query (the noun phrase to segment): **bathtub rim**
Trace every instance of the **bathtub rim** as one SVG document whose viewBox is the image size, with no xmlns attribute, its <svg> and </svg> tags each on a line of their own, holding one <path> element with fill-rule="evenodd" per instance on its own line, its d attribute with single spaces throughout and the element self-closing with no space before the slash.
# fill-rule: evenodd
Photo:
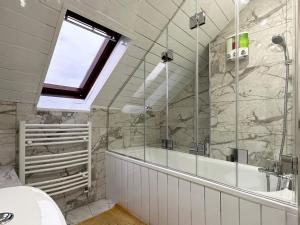
<svg viewBox="0 0 300 225">
<path fill-rule="evenodd" d="M 168 175 L 177 177 L 181 179 L 189 181 L 218 191 L 233 196 L 255 203 L 261 204 L 269 207 L 283 210 L 296 216 L 298 213 L 297 203 L 288 202 L 270 197 L 262 194 L 256 193 L 252 191 L 224 184 L 202 177 L 197 176 L 180 171 L 179 171 L 159 165 L 143 161 L 143 160 L 128 156 L 115 152 L 106 149 L 105 154 L 105 158 L 107 154 L 108 155 L 145 167 L 149 169 L 155 170 Z"/>
</svg>

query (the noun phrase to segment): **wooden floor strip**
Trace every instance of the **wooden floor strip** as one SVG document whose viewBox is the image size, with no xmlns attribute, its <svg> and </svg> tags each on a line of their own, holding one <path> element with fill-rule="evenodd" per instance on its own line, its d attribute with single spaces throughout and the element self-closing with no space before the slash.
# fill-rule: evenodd
<svg viewBox="0 0 300 225">
<path fill-rule="evenodd" d="M 78 224 L 79 225 L 147 225 L 132 215 L 125 209 L 121 206 L 117 204 L 113 207 L 113 208 L 107 211 L 88 219 Z"/>
</svg>

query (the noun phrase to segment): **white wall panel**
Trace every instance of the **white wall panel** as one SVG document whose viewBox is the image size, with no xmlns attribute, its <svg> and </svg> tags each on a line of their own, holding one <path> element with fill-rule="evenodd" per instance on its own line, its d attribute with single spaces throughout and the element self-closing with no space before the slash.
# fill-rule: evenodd
<svg viewBox="0 0 300 225">
<path fill-rule="evenodd" d="M 239 225 L 239 202 L 238 198 L 227 194 L 222 193 L 221 196 L 221 224 L 224 225 Z"/>
<path fill-rule="evenodd" d="M 110 189 L 111 187 L 111 200 L 115 201 L 113 202 L 118 202 L 117 195 L 118 197 L 117 190 L 117 186 L 116 188 L 117 183 L 116 178 L 116 161 L 119 159 L 112 157 L 110 161 L 111 161 L 110 164 L 111 173 L 110 174 L 112 177 L 110 182 L 111 186 Z"/>
<path fill-rule="evenodd" d="M 133 169 L 134 165 L 132 163 L 128 163 L 127 166 L 127 175 L 128 191 L 128 209 L 132 212 L 134 212 L 134 167 Z"/>
<path fill-rule="evenodd" d="M 138 3 L 135 1 L 126 2 L 118 1 L 104 1 L 90 0 L 79 3 L 74 2 L 74 7 L 78 7 L 82 12 L 92 16 L 102 18 L 104 23 L 108 25 L 114 24 L 114 28 L 125 32 L 135 30 L 136 39 L 132 41 L 129 50 L 134 46 L 138 46 L 144 50 L 135 49 L 130 52 L 131 56 L 135 56 L 135 60 L 129 58 L 125 55 L 121 60 L 120 65 L 125 64 L 134 68 L 138 65 L 143 56 L 143 51 L 148 51 L 153 41 L 159 38 L 160 32 L 166 25 L 171 17 L 175 16 L 169 27 L 170 37 L 170 45 L 177 55 L 174 60 L 178 64 L 176 70 L 180 69 L 184 70 L 186 74 L 194 70 L 195 40 L 195 30 L 188 29 L 188 18 L 195 13 L 195 1 L 186 1 L 183 8 L 174 16 L 175 12 L 182 1 L 176 0 L 167 0 L 163 1 L 155 0 L 142 1 Z M 0 36 L 0 41 L 10 45 L 7 47 L 0 47 L 0 52 L 8 53 L 13 52 L 12 56 L 8 55 L 5 59 L 0 60 L 0 65 L 11 70 L 33 73 L 37 75 L 37 79 L 31 81 L 34 87 L 41 85 L 39 82 L 42 78 L 44 66 L 47 62 L 49 49 L 56 29 L 64 1 L 53 1 L 43 0 L 25 1 L 25 7 L 24 8 L 19 0 L 2 0 L 0 3 L 0 33 L 4 35 Z M 227 24 L 232 11 L 232 0 L 201 1 L 199 5 L 207 12 L 207 23 L 200 28 L 200 41 L 203 45 L 200 49 L 200 54 L 204 64 L 207 57 L 206 44 Z M 124 74 L 129 75 L 127 71 L 121 70 L 117 70 L 119 64 L 116 69 L 111 75 L 112 79 L 108 81 L 96 99 L 94 103 L 98 105 L 108 105 L 116 92 L 125 81 Z M 5 85 L 5 91 L 1 90 L 0 96 L 8 100 L 14 101 L 32 102 L 38 93 L 39 88 L 31 88 L 32 93 L 28 93 L 29 85 L 24 85 L 19 94 L 15 87 L 22 84 L 16 80 Z M 17 85 L 10 85 L 14 83 L 15 81 Z M 161 39 L 165 40 L 165 36 Z M 18 48 L 25 48 L 21 50 Z"/>
<path fill-rule="evenodd" d="M 296 210 L 291 211 L 291 209 L 282 207 L 282 205 L 274 203 L 274 207 L 270 207 L 270 201 L 266 207 L 261 201 L 254 198 L 249 199 L 246 195 L 247 200 L 241 197 L 242 193 L 235 196 L 235 192 L 225 193 L 223 189 L 214 189 L 188 181 L 190 176 L 185 177 L 187 180 L 182 179 L 184 175 L 178 175 L 181 177 L 176 177 L 168 172 L 145 165 L 145 166 L 133 163 L 131 158 L 128 162 L 122 156 L 122 160 L 106 153 L 106 177 L 107 197 L 114 200 L 120 198 L 122 204 L 130 210 L 134 214 L 148 224 L 152 225 L 156 225 L 160 224 L 165 225 L 297 225 L 297 221 Z M 118 198 L 118 191 L 122 192 Z"/>
<path fill-rule="evenodd" d="M 22 15 L 40 22 L 47 25 L 51 27 L 55 27 L 57 23 L 59 16 L 59 12 L 50 8 L 45 6 L 46 5 L 41 4 L 37 1 L 24 1 L 24 8 L 20 2 L 21 1 L 13 0 L 3 0 L 1 1 L 0 2 L 0 7 L 2 7 L 12 9 L 17 13 L 22 14 Z"/>
<path fill-rule="evenodd" d="M 179 182 L 179 198 L 178 196 L 179 204 L 179 225 L 191 225 L 191 188 L 190 183 L 191 182 L 180 179 Z"/>
<path fill-rule="evenodd" d="M 149 222 L 149 210 L 150 202 L 149 195 L 150 197 L 149 188 L 149 173 L 148 168 L 142 167 L 141 168 L 141 197 L 142 195 L 141 204 L 141 219 L 148 224 Z"/>
<path fill-rule="evenodd" d="M 240 199 L 240 225 L 260 225 L 261 218 L 260 211 L 260 205 L 255 203 L 250 202 L 242 199 Z"/>
<path fill-rule="evenodd" d="M 150 225 L 158 225 L 158 201 L 157 182 L 157 171 L 156 171 L 149 169 L 149 181 L 150 199 Z"/>
<path fill-rule="evenodd" d="M 3 78 L 5 79 L 0 78 L 0 89 L 11 91 L 17 91 L 22 90 L 29 93 L 36 93 L 36 91 L 39 85 L 37 84 L 37 80 L 32 80 L 26 79 L 26 74 L 25 74 L 21 72 L 9 70 L 4 71 L 6 72 L 4 76 L 2 77 L 7 77 L 11 75 L 13 76 L 8 79 Z M 1 72 L 3 71 L 0 67 L 0 74 L 4 74 Z M 19 76 L 18 78 L 14 79 L 14 76 Z"/>
<path fill-rule="evenodd" d="M 172 22 L 177 26 L 184 30 L 187 33 L 192 37 L 195 39 L 196 39 L 196 29 L 191 30 L 188 25 L 187 27 L 186 25 L 186 21 L 189 20 L 188 16 L 185 14 L 180 10 L 176 15 L 174 18 Z M 201 28 L 198 30 L 199 34 L 199 43 L 205 46 L 211 41 L 211 37 L 209 37 Z"/>
<path fill-rule="evenodd" d="M 173 3 L 172 0 L 163 0 L 165 1 L 157 0 L 148 0 L 148 3 L 155 8 L 163 13 L 166 17 L 171 18 L 173 14 L 176 10 L 177 9 L 176 4 Z"/>
<path fill-rule="evenodd" d="M 138 15 L 144 19 L 145 20 L 157 27 L 161 30 L 167 22 L 168 20 L 166 17 L 149 4 L 145 1 L 142 1 L 139 8 Z"/>
<path fill-rule="evenodd" d="M 232 0 L 216 0 L 217 3 L 221 8 L 228 20 L 231 20 L 234 16 L 234 12 L 235 8 L 234 4 Z"/>
<path fill-rule="evenodd" d="M 168 176 L 168 225 L 178 225 L 178 187 L 179 183 L 178 182 L 178 178 L 172 176 Z"/>
<path fill-rule="evenodd" d="M 191 199 L 192 217 L 192 225 L 205 225 L 205 198 L 204 187 L 200 185 L 193 183 L 191 183 Z"/>
<path fill-rule="evenodd" d="M 121 180 L 122 178 L 121 187 L 121 192 L 122 194 L 121 203 L 123 207 L 127 208 L 127 198 L 128 194 L 127 183 L 127 162 L 123 160 L 122 163 L 122 176 Z"/>
<path fill-rule="evenodd" d="M 133 211 L 139 218 L 141 214 L 141 175 L 140 166 L 135 164 L 134 165 L 134 187 L 133 191 L 134 195 L 134 209 Z"/>
<path fill-rule="evenodd" d="M 205 188 L 205 202 L 206 216 L 205 214 L 206 220 L 206 225 L 221 225 L 220 198 L 220 192 L 218 191 L 207 188 Z"/>
<path fill-rule="evenodd" d="M 286 225 L 286 215 L 284 211 L 278 209 L 272 208 L 266 206 L 262 206 L 262 225 Z"/>
<path fill-rule="evenodd" d="M 209 17 L 210 17 L 220 30 L 221 30 L 227 25 L 229 21 L 227 19 L 224 14 L 219 7 L 214 1 L 198 0 L 199 1 L 198 8 L 199 6 L 199 11 L 203 9 L 207 15 Z"/>
<path fill-rule="evenodd" d="M 115 185 L 115 201 L 116 203 L 120 203 L 122 199 L 122 189 L 121 191 L 122 183 L 122 161 L 120 159 L 116 159 L 115 166 L 115 182 L 116 180 Z"/>
<path fill-rule="evenodd" d="M 154 41 L 157 36 L 159 35 L 160 31 L 158 28 L 146 22 L 146 21 L 139 17 L 137 17 L 136 24 L 136 26 L 135 31 L 142 35 L 146 36 L 153 41 Z"/>
<path fill-rule="evenodd" d="M 51 8 L 58 11 L 62 8 L 62 4 L 64 3 L 64 0 L 58 1 L 40 0 L 41 3 L 49 7 L 50 8 Z"/>
<path fill-rule="evenodd" d="M 48 57 L 47 55 L 42 53 L 30 50 L 1 42 L 0 43 L 0 50 L 1 54 L 0 59 L 0 67 L 12 70 L 15 70 L 23 72 L 38 74 L 41 74 L 43 71 L 45 63 Z"/>
<path fill-rule="evenodd" d="M 111 196 L 111 177 L 112 179 L 111 171 L 112 171 L 110 167 L 111 163 L 111 159 L 112 157 L 106 154 L 105 157 L 105 167 L 106 183 L 106 188 L 105 186 L 106 192 L 106 198 L 108 199 L 112 199 Z"/>
<path fill-rule="evenodd" d="M 122 1 L 109 1 L 89 0 L 80 1 L 80 3 L 87 7 L 88 14 L 93 14 L 93 10 L 97 11 L 93 16 L 98 19 L 97 21 L 101 24 L 111 29 L 115 29 L 118 32 L 126 32 L 133 29 L 134 23 L 135 17 L 136 19 L 137 2 L 131 1 L 126 1 L 126 3 Z M 113 19 L 114 21 L 109 20 L 108 17 Z"/>
<path fill-rule="evenodd" d="M 32 103 L 34 103 L 36 93 L 32 93 L 21 91 L 6 90 L 0 89 L 0 92 L 1 100 L 17 102 Z"/>
<path fill-rule="evenodd" d="M 34 36 L 3 25 L 0 25 L 0 31 L 1 35 L 0 37 L 0 41 L 15 45 L 29 49 L 41 52 L 45 54 L 48 54 L 50 47 L 50 42 L 36 37 Z"/>
<path fill-rule="evenodd" d="M 298 221 L 297 216 L 289 213 L 287 213 L 287 225 L 298 225 Z"/>
<path fill-rule="evenodd" d="M 165 225 L 168 223 L 167 220 L 167 215 L 168 211 L 167 209 L 168 205 L 168 201 L 167 196 L 168 198 L 168 193 L 167 184 L 168 186 L 167 179 L 167 175 L 162 173 L 158 173 L 158 204 L 159 216 L 159 220 L 158 218 L 159 225 Z"/>
<path fill-rule="evenodd" d="M 0 7 L 0 24 L 16 29 L 25 33 L 34 35 L 38 37 L 47 41 L 51 41 L 53 37 L 55 28 L 46 25 L 35 20 L 27 17 L 16 12 L 12 9 Z"/>
</svg>

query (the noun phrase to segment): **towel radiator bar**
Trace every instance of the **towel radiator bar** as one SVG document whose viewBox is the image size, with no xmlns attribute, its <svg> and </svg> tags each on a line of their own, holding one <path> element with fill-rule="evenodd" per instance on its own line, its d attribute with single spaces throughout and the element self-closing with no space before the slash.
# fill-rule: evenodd
<svg viewBox="0 0 300 225">
<path fill-rule="evenodd" d="M 24 121 L 20 121 L 19 130 L 19 177 L 22 184 L 36 187 L 42 189 L 51 196 L 60 194 L 80 188 L 85 188 L 89 190 L 91 186 L 91 123 L 83 124 L 28 124 Z M 81 143 L 86 144 L 85 149 L 63 152 L 52 154 L 39 154 L 31 155 L 25 154 L 29 147 L 57 145 L 61 147 L 62 145 Z M 86 165 L 86 170 L 70 175 L 53 179 L 53 175 L 50 180 L 45 180 L 37 182 L 28 182 L 27 175 L 47 172 L 48 173 L 56 172 L 65 169 Z"/>
</svg>

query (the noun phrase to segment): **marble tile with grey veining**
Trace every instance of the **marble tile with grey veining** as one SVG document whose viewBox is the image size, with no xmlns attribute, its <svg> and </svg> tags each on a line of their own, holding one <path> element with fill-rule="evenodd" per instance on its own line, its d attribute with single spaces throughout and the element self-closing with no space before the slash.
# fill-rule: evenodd
<svg viewBox="0 0 300 225">
<path fill-rule="evenodd" d="M 1 143 L 0 152 L 0 166 L 3 165 L 15 165 L 16 157 L 16 124 L 16 103 L 6 102 L 1 101 L 0 104 L 0 145 Z"/>
<path fill-rule="evenodd" d="M 29 123 L 87 123 L 88 121 L 92 121 L 92 185 L 88 196 L 83 189 L 79 189 L 59 195 L 53 197 L 63 212 L 70 210 L 96 200 L 105 196 L 105 179 L 104 152 L 106 148 L 107 139 L 106 137 L 107 131 L 106 127 L 107 117 L 106 109 L 93 109 L 91 113 L 71 112 L 43 111 L 37 111 L 35 106 L 33 104 L 17 103 L 16 106 L 16 112 L 14 123 L 17 121 L 24 120 Z M 76 149 L 81 150 L 86 148 L 86 144 L 69 144 L 61 146 L 57 145 L 45 146 L 36 146 L 27 148 L 27 155 L 46 154 L 52 154 L 71 151 Z M 87 169 L 83 166 L 77 166 L 79 167 L 61 170 L 54 173 L 32 174 L 26 178 L 31 182 L 35 182 L 71 175 Z M 15 161 L 15 146 L 13 151 L 14 155 L 12 156 Z M 9 151 L 5 151 L 7 156 Z M 11 140 L 8 137 L 7 140 Z"/>
<path fill-rule="evenodd" d="M 21 183 L 13 167 L 11 166 L 0 166 L 0 188 L 11 187 L 17 186 L 21 185 Z"/>
<path fill-rule="evenodd" d="M 213 157 L 218 158 L 225 159 L 230 152 L 229 148 L 237 145 L 241 148 L 248 150 L 249 154 L 249 161 L 250 165 L 263 166 L 267 159 L 274 160 L 279 152 L 283 126 L 283 117 L 285 78 L 286 66 L 284 63 L 284 54 L 282 50 L 279 46 L 272 44 L 271 40 L 273 35 L 284 34 L 287 41 L 288 48 L 292 53 L 294 32 L 292 20 L 292 0 L 283 1 L 279 0 L 252 0 L 239 12 L 240 20 L 240 32 L 248 32 L 249 38 L 249 57 L 239 60 L 239 67 L 238 94 L 236 100 L 236 90 L 235 63 L 226 60 L 225 54 L 226 48 L 225 41 L 228 36 L 234 34 L 234 21 L 229 23 L 210 45 L 210 95 L 211 129 L 210 133 L 211 145 L 211 150 Z M 293 112 L 292 96 L 293 90 L 293 69 L 290 69 L 288 96 L 288 114 L 287 118 L 288 136 L 288 140 L 285 145 L 285 153 L 289 154 L 293 152 L 294 140 L 292 133 L 293 127 L 293 120 L 292 116 Z M 238 140 L 235 139 L 235 132 L 238 132 Z M 236 127 L 236 117 L 238 123 Z"/>
</svg>

